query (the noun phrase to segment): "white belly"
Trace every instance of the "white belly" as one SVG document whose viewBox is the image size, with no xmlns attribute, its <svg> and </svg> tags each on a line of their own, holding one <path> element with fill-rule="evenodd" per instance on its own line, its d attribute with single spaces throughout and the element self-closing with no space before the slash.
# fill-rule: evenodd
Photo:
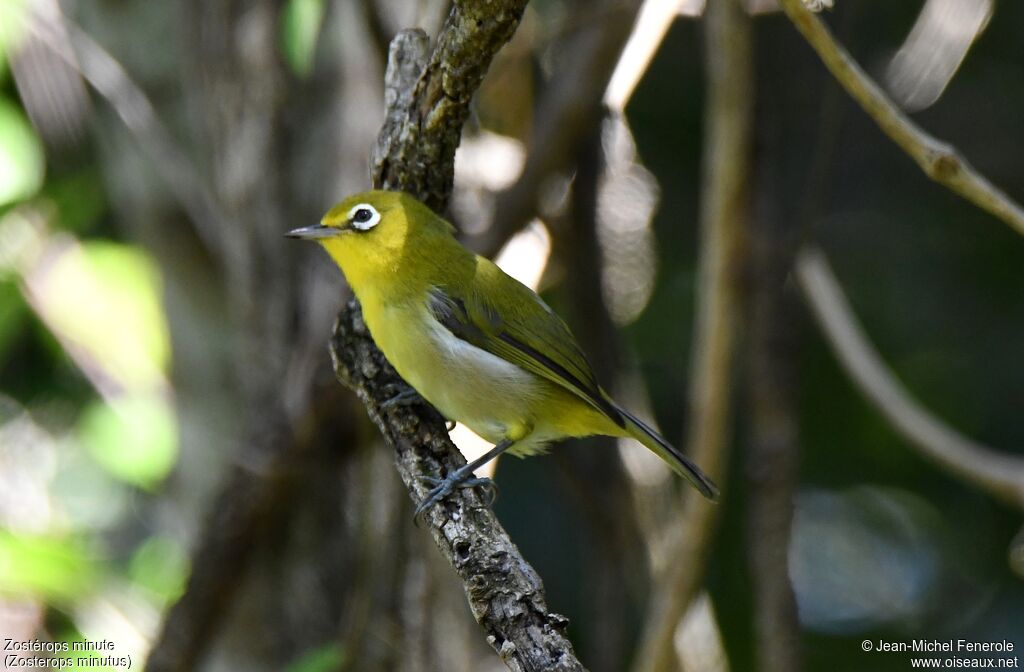
<svg viewBox="0 0 1024 672">
<path fill-rule="evenodd" d="M 446 417 L 464 424 L 486 439 L 495 443 L 515 433 L 532 428 L 533 420 L 530 416 L 530 402 L 539 396 L 543 387 L 534 375 L 509 362 L 456 337 L 434 318 L 425 308 L 417 314 L 406 308 L 389 308 L 387 318 L 382 322 L 388 326 L 374 330 L 374 325 L 369 325 L 376 341 L 399 374 Z M 424 334 L 421 338 L 409 338 L 407 334 L 394 333 L 398 330 Z"/>
</svg>

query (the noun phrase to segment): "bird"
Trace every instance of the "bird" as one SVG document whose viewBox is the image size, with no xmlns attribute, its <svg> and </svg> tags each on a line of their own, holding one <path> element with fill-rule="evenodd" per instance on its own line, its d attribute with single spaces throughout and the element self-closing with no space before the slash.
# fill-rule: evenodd
<svg viewBox="0 0 1024 672">
<path fill-rule="evenodd" d="M 567 325 L 534 291 L 505 273 L 493 262 L 470 251 L 457 240 L 454 227 L 413 196 L 400 191 L 374 190 L 349 196 L 330 209 L 317 224 L 291 230 L 287 237 L 318 242 L 337 264 L 362 307 L 364 320 L 376 345 L 412 390 L 406 389 L 387 403 L 402 403 L 419 394 L 449 420 L 459 422 L 494 445 L 488 452 L 441 478 L 426 477 L 432 487 L 415 510 L 418 517 L 458 488 L 490 484 L 489 479 L 474 478 L 473 471 L 503 453 L 525 456 L 543 452 L 551 442 L 565 438 L 599 435 L 632 438 L 654 452 L 709 500 L 718 499 L 718 487 L 692 461 L 648 425 L 614 401 L 598 382 L 591 365 Z"/>
</svg>

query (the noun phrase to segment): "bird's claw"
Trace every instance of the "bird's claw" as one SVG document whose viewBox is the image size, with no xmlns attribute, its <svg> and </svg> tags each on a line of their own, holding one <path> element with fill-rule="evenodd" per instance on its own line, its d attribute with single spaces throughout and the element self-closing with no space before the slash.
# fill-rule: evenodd
<svg viewBox="0 0 1024 672">
<path fill-rule="evenodd" d="M 471 472 L 467 474 L 461 474 L 459 470 L 442 479 L 428 476 L 422 476 L 421 480 L 433 486 L 415 510 L 414 517 L 418 520 L 421 515 L 458 488 L 480 487 L 484 490 L 486 506 L 491 506 L 496 499 L 498 490 L 492 479 L 472 476 Z"/>
<path fill-rule="evenodd" d="M 485 506 L 489 507 L 493 505 L 498 496 L 498 486 L 491 478 L 473 478 L 465 483 L 465 487 L 479 487 L 483 492 L 485 502 Z"/>
<path fill-rule="evenodd" d="M 416 390 L 407 385 L 399 383 L 392 383 L 387 385 L 383 388 L 385 392 L 391 396 L 379 405 L 383 409 L 413 405 L 422 402 L 422 398 Z"/>
</svg>

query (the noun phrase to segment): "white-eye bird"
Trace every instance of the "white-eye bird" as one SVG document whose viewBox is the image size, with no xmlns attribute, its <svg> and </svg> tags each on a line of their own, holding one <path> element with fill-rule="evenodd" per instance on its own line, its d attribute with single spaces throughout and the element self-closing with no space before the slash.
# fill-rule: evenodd
<svg viewBox="0 0 1024 672">
<path fill-rule="evenodd" d="M 555 439 L 596 435 L 633 438 L 657 454 L 709 499 L 717 498 L 717 487 L 701 470 L 650 427 L 616 404 L 598 384 L 588 361 L 565 323 L 530 289 L 501 271 L 494 263 L 467 250 L 454 238 L 454 227 L 410 195 L 399 192 L 371 191 L 348 197 L 327 212 L 320 223 L 288 232 L 287 236 L 318 241 L 340 267 L 361 304 L 365 321 L 376 344 L 403 379 L 447 418 L 462 423 L 496 446 L 492 450 L 442 479 L 430 479 L 435 486 L 416 510 L 421 513 L 459 486 L 481 484 L 472 471 L 507 450 L 521 456 L 536 453 Z"/>
</svg>

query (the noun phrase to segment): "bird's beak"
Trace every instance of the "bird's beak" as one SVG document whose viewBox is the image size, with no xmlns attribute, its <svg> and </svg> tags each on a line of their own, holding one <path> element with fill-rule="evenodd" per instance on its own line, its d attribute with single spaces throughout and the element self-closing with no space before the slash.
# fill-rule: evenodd
<svg viewBox="0 0 1024 672">
<path fill-rule="evenodd" d="M 336 227 L 328 227 L 320 223 L 291 230 L 284 235 L 290 238 L 312 240 L 329 238 L 342 234 L 343 230 Z"/>
</svg>

